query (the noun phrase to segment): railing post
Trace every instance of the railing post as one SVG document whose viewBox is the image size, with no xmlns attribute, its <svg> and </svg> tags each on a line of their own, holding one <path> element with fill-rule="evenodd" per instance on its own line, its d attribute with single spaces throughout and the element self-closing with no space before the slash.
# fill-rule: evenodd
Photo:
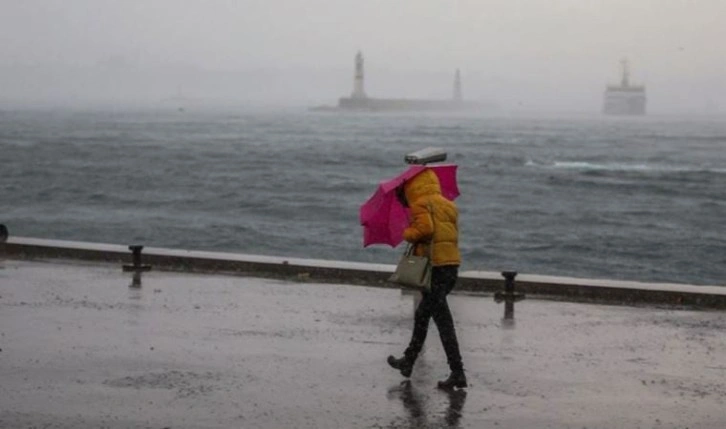
<svg viewBox="0 0 726 429">
<path fill-rule="evenodd" d="M 132 264 L 126 264 L 122 267 L 124 271 L 148 271 L 152 268 L 150 265 L 141 263 L 141 252 L 144 246 L 140 245 L 131 245 L 127 247 L 132 251 Z"/>
<path fill-rule="evenodd" d="M 503 301 L 505 304 L 503 321 L 505 326 L 513 326 L 514 322 L 514 303 L 524 299 L 525 295 L 522 293 L 515 292 L 515 284 L 514 280 L 517 274 L 515 271 L 504 271 L 501 273 L 505 280 L 504 289 L 505 290 L 496 292 L 494 296 L 495 302 L 499 303 Z"/>
<path fill-rule="evenodd" d="M 141 273 L 147 271 L 151 270 L 151 266 L 147 264 L 142 264 L 141 256 L 141 252 L 144 246 L 140 245 L 131 245 L 127 247 L 132 253 L 132 264 L 123 264 L 123 272 L 133 272 L 132 282 L 128 287 L 137 288 L 141 288 Z"/>
</svg>

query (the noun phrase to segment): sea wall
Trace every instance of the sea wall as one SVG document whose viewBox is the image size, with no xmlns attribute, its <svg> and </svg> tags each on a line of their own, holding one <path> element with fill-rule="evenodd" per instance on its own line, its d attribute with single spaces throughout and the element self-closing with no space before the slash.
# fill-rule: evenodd
<svg viewBox="0 0 726 429">
<path fill-rule="evenodd" d="M 140 252 L 140 263 L 150 265 L 153 270 L 224 274 L 327 283 L 338 283 L 392 288 L 397 286 L 386 281 L 394 269 L 394 265 L 278 257 L 230 253 L 195 251 L 147 247 Z M 515 279 L 515 290 L 528 296 L 545 299 L 632 305 L 659 305 L 726 309 L 726 287 L 586 279 L 519 274 Z M 0 245 L 0 257 L 11 259 L 46 260 L 76 260 L 119 264 L 119 269 L 134 262 L 130 246 L 19 237 L 12 237 Z M 461 271 L 457 290 L 461 292 L 492 294 L 504 290 L 504 278 L 502 273 L 486 271 Z"/>
<path fill-rule="evenodd" d="M 341 109 L 383 111 L 450 111 L 473 110 L 481 107 L 477 103 L 457 100 L 402 99 L 362 98 L 344 97 L 339 99 L 338 107 Z"/>
</svg>

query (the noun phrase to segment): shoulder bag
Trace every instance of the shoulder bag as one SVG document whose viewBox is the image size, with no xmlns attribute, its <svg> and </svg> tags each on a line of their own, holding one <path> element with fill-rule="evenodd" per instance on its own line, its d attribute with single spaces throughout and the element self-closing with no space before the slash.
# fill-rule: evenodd
<svg viewBox="0 0 726 429">
<path fill-rule="evenodd" d="M 419 256 L 413 255 L 414 244 L 409 243 L 396 268 L 389 281 L 397 284 L 405 288 L 426 291 L 430 291 L 431 287 L 431 276 L 432 266 L 431 262 L 433 253 L 433 232 L 432 238 L 429 244 L 429 251 L 427 256 Z M 434 230 L 435 232 L 435 219 L 431 204 L 429 204 L 429 212 L 431 216 Z"/>
</svg>

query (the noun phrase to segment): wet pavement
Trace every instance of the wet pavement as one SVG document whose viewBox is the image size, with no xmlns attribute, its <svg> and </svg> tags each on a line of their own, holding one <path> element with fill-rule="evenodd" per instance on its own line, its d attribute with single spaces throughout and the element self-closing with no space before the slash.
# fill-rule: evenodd
<svg viewBox="0 0 726 429">
<path fill-rule="evenodd" d="M 466 391 L 444 392 L 435 389 L 436 381 L 449 373 L 433 323 L 425 350 L 409 383 L 385 364 L 386 356 L 403 352 L 412 328 L 413 296 L 390 289 L 227 276 L 144 272 L 140 287 L 133 287 L 132 275 L 117 266 L 0 260 L 0 428 L 540 428 L 726 428 L 726 312 L 660 308 L 593 305 L 528 299 L 515 304 L 514 320 L 503 320 L 504 304 L 496 304 L 491 296 L 455 295 L 450 297 L 470 386 Z"/>
</svg>

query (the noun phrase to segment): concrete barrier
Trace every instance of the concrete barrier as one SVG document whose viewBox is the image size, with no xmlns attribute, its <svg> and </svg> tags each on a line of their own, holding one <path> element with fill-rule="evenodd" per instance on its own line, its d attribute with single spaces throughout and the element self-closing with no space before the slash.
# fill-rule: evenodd
<svg viewBox="0 0 726 429">
<path fill-rule="evenodd" d="M 144 264 L 150 264 L 154 270 L 225 274 L 296 280 L 396 288 L 398 287 L 386 281 L 394 269 L 395 265 L 278 257 L 144 247 L 141 258 Z M 585 279 L 519 274 L 516 278 L 516 291 L 539 298 L 573 301 L 636 305 L 660 305 L 726 309 L 726 287 Z M 12 259 L 47 259 L 92 261 L 112 263 L 127 264 L 132 263 L 132 255 L 129 246 L 20 237 L 9 237 L 6 242 L 0 243 L 0 256 Z M 493 293 L 504 289 L 504 280 L 501 273 L 486 271 L 461 271 L 457 290 L 475 293 Z"/>
</svg>

